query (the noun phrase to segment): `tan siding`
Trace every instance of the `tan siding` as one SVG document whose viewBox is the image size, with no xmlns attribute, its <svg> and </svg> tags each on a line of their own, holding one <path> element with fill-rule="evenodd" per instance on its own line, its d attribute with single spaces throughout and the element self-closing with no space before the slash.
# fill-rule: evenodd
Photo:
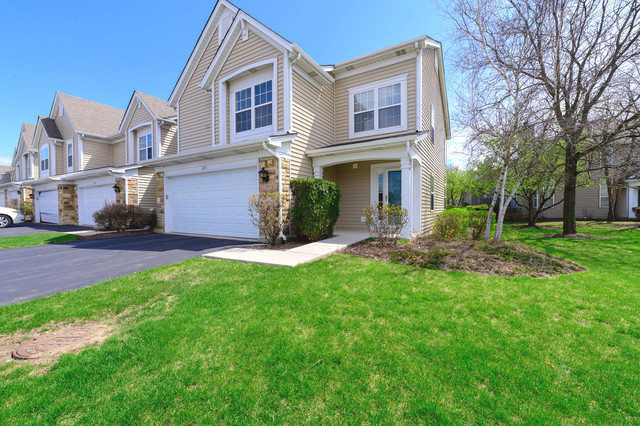
<svg viewBox="0 0 640 426">
<path fill-rule="evenodd" d="M 328 167 L 323 171 L 323 178 L 336 182 L 340 188 L 341 193 L 340 210 L 340 215 L 335 228 L 366 230 L 366 224 L 362 223 L 363 209 L 370 204 L 371 188 L 370 184 L 371 170 L 371 165 L 375 164 L 389 162 L 387 161 L 368 161 L 364 162 L 357 162 L 358 166 L 355 170 L 352 162 Z"/>
<path fill-rule="evenodd" d="M 121 167 L 126 165 L 126 145 L 124 141 L 117 143 L 112 145 L 112 150 L 113 166 L 117 167 Z"/>
<path fill-rule="evenodd" d="M 431 112 L 430 108 L 433 104 L 435 115 L 435 145 L 431 142 L 430 138 L 421 142 L 417 146 L 417 150 L 422 159 L 421 180 L 422 203 L 421 210 L 421 229 L 424 234 L 431 231 L 437 214 L 444 210 L 446 175 L 446 160 L 445 155 L 446 139 L 443 105 L 440 93 L 440 84 L 435 70 L 433 49 L 425 49 L 423 57 L 423 65 L 422 69 L 423 77 L 422 83 L 423 87 L 423 117 L 422 122 L 425 130 L 430 130 Z M 434 212 L 430 210 L 430 186 L 431 174 L 435 180 Z"/>
<path fill-rule="evenodd" d="M 349 139 L 349 100 L 348 89 L 371 83 L 381 80 L 407 74 L 407 130 L 399 132 L 387 133 L 374 137 L 379 137 L 415 131 L 416 127 L 416 60 L 413 58 L 405 61 L 337 80 L 335 84 L 335 103 L 336 131 L 335 129 L 336 142 L 354 141 L 373 138 L 371 136 L 360 138 Z"/>
<path fill-rule="evenodd" d="M 155 169 L 146 167 L 138 170 L 138 198 L 139 206 L 148 209 L 156 209 L 156 188 Z"/>
<path fill-rule="evenodd" d="M 37 151 L 37 152 L 34 158 L 34 163 L 36 162 L 34 170 L 34 176 L 40 179 L 40 148 L 49 141 L 45 131 L 43 129 L 40 134 L 39 139 L 35 142 L 34 147 Z M 51 171 L 51 157 L 52 159 L 51 149 L 49 150 L 50 162 L 50 166 L 49 171 Z"/>
<path fill-rule="evenodd" d="M 171 126 L 169 129 L 161 127 L 161 138 L 162 140 L 161 145 L 162 151 L 162 155 L 169 155 L 177 153 L 177 126 Z"/>
<path fill-rule="evenodd" d="M 203 147 L 211 146 L 212 134 L 211 118 L 212 116 L 211 93 L 202 89 L 198 86 L 207 70 L 218 48 L 218 29 L 216 29 L 203 55 L 185 89 L 185 91 L 181 97 L 178 104 L 178 119 L 180 123 L 179 131 L 180 149 L 181 152 Z"/>
<path fill-rule="evenodd" d="M 67 144 L 63 143 L 55 147 L 56 165 L 56 175 L 59 175 L 67 173 L 66 160 L 66 145 Z"/>
<path fill-rule="evenodd" d="M 291 148 L 291 178 L 312 177 L 312 162 L 305 154 L 306 150 L 329 145 L 334 142 L 333 133 L 333 97 L 334 93 L 333 85 L 326 86 L 320 91 L 294 70 L 292 76 L 292 130 L 298 134 Z"/>
<path fill-rule="evenodd" d="M 112 156 L 111 145 L 108 144 L 84 140 L 83 145 L 84 154 L 83 157 L 83 168 L 84 170 L 101 168 L 111 166 L 112 164 Z"/>
<path fill-rule="evenodd" d="M 284 108 L 283 85 L 283 61 L 284 57 L 281 52 L 259 36 L 250 30 L 246 41 L 240 35 L 227 59 L 222 67 L 220 72 L 214 83 L 214 97 L 218 99 L 218 92 L 219 82 L 227 76 L 237 70 L 252 63 L 272 58 L 277 58 L 277 107 L 278 111 L 277 124 L 279 130 L 284 129 Z M 230 123 L 229 103 L 230 99 L 227 93 L 227 104 L 225 107 L 227 111 L 226 137 L 226 141 L 229 141 L 231 128 Z M 216 114 L 215 122 L 218 136 L 219 126 L 218 114 Z M 208 110 L 209 120 L 211 117 L 211 110 Z M 182 135 L 179 142 L 182 146 Z"/>
<path fill-rule="evenodd" d="M 125 134 L 128 141 L 127 144 L 133 147 L 133 163 L 137 163 L 138 157 L 137 137 L 138 131 L 151 132 L 153 141 L 153 157 L 155 158 L 157 155 L 156 137 L 154 129 L 155 122 L 153 118 L 149 113 L 145 106 L 141 105 L 136 109 L 129 124 L 125 130 Z M 150 127 L 144 127 L 133 131 L 133 139 L 129 141 L 130 137 L 129 129 L 133 128 L 144 123 L 152 123 Z M 127 150 L 127 155 L 129 155 L 129 150 Z"/>
<path fill-rule="evenodd" d="M 65 142 L 62 146 L 62 163 L 63 169 L 59 169 L 65 173 L 67 172 L 66 151 L 66 141 L 69 139 L 73 139 L 73 162 L 74 160 L 73 170 L 75 171 L 79 170 L 79 154 L 77 140 L 78 142 L 78 137 L 65 110 L 62 116 L 56 116 L 55 119 L 56 124 Z"/>
<path fill-rule="evenodd" d="M 578 188 L 576 191 L 576 219 L 606 219 L 608 215 L 608 207 L 599 207 L 599 187 L 596 185 L 585 188 Z M 541 213 L 542 219 L 562 219 L 563 215 L 563 204 L 561 201 L 559 204 Z M 625 188 L 621 194 L 617 212 L 619 217 L 627 217 L 628 212 L 627 205 L 627 193 Z M 562 192 L 556 192 L 555 196 L 557 201 L 563 197 Z"/>
</svg>

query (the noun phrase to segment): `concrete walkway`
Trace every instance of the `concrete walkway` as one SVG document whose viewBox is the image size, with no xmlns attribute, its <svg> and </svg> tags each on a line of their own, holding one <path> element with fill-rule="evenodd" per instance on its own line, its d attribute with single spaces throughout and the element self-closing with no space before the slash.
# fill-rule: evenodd
<svg viewBox="0 0 640 426">
<path fill-rule="evenodd" d="M 247 248 L 232 248 L 211 253 L 203 254 L 204 258 L 231 260 L 268 266 L 279 266 L 294 267 L 300 264 L 314 261 L 328 256 L 348 246 L 365 239 L 369 236 L 367 232 L 345 231 L 335 231 L 335 237 L 317 242 L 308 244 L 288 250 L 262 250 Z"/>
</svg>

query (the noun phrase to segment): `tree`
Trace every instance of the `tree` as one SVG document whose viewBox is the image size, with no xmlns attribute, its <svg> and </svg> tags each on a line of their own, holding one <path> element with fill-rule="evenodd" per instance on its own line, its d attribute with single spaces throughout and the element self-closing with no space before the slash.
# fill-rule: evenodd
<svg viewBox="0 0 640 426">
<path fill-rule="evenodd" d="M 469 171 L 464 169 L 462 170 L 457 167 L 451 166 L 447 166 L 446 204 L 449 205 L 453 205 L 457 207 L 461 206 L 466 195 L 471 192 L 472 186 L 471 176 Z"/>
<path fill-rule="evenodd" d="M 453 0 L 445 9 L 456 25 L 462 48 L 461 54 L 476 54 L 481 45 L 485 57 L 499 68 L 520 77 L 524 88 L 532 94 L 532 104 L 539 108 L 541 114 L 552 120 L 555 139 L 564 152 L 564 176 L 563 233 L 576 234 L 576 192 L 581 166 L 591 155 L 608 147 L 616 148 L 614 141 L 637 133 L 640 115 L 637 107 L 640 103 L 639 77 L 640 73 L 640 0 Z M 524 56 L 512 56 L 510 46 L 525 44 L 530 48 L 521 50 Z M 599 119 L 607 121 L 609 125 L 592 128 L 590 124 Z"/>
</svg>

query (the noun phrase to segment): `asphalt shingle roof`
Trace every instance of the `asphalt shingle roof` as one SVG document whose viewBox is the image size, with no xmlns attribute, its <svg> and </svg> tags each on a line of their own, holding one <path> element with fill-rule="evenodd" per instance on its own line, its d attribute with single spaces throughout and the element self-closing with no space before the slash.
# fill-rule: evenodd
<svg viewBox="0 0 640 426">
<path fill-rule="evenodd" d="M 87 133 L 102 136 L 108 136 L 113 134 L 117 131 L 123 117 L 124 111 L 120 109 L 91 101 L 62 93 L 57 93 L 77 133 Z"/>
</svg>

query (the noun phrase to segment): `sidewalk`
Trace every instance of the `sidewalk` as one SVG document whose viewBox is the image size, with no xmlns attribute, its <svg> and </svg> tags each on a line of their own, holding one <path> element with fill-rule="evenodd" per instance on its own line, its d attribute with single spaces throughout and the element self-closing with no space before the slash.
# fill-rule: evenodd
<svg viewBox="0 0 640 426">
<path fill-rule="evenodd" d="M 294 267 L 300 264 L 314 261 L 328 256 L 348 246 L 367 238 L 369 236 L 367 232 L 347 231 L 335 231 L 335 237 L 328 239 L 308 244 L 288 250 L 259 250 L 248 248 L 232 248 L 202 255 L 206 258 L 231 260 L 268 266 L 279 266 Z"/>
</svg>

